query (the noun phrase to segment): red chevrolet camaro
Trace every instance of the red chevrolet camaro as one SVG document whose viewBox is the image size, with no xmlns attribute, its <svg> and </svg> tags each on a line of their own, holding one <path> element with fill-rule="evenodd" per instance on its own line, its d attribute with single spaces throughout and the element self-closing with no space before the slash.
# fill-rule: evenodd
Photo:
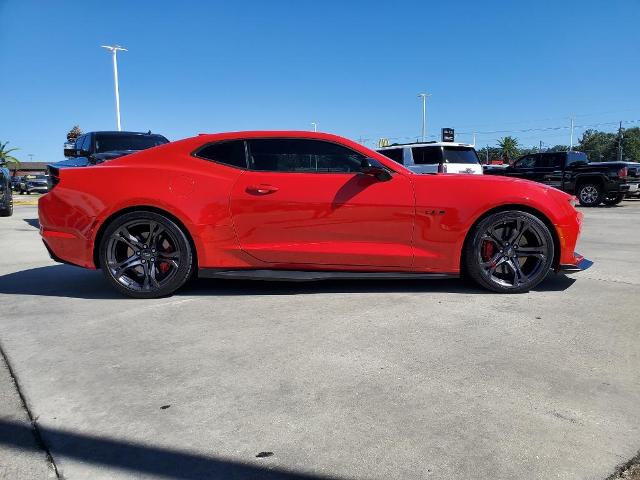
<svg viewBox="0 0 640 480">
<path fill-rule="evenodd" d="M 552 271 L 581 271 L 591 263 L 574 252 L 583 217 L 574 207 L 573 198 L 559 190 L 532 182 L 493 176 L 437 174 L 417 175 L 384 156 L 346 139 L 331 134 L 291 131 L 259 131 L 201 135 L 132 154 L 107 163 L 83 168 L 51 169 L 53 189 L 39 200 L 40 232 L 52 259 L 92 269 L 101 268 L 108 281 L 119 291 L 134 297 L 148 298 L 168 295 L 179 289 L 193 273 L 203 277 L 281 280 L 315 280 L 329 278 L 441 278 L 465 274 L 484 287 L 497 292 L 524 292 L 534 287 Z"/>
</svg>

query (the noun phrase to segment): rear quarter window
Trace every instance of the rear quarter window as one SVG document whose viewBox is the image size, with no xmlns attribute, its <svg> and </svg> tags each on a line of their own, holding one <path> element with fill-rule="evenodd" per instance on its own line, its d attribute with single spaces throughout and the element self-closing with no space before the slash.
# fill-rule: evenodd
<svg viewBox="0 0 640 480">
<path fill-rule="evenodd" d="M 235 141 L 228 141 L 211 144 L 205 146 L 196 151 L 195 156 L 201 158 L 215 162 L 238 168 L 247 169 L 245 142 L 241 140 L 237 140 Z"/>
<path fill-rule="evenodd" d="M 432 165 L 436 165 L 442 163 L 442 149 L 439 147 L 412 147 L 411 150 L 413 158 L 414 164 L 419 165 L 427 164 Z"/>
</svg>

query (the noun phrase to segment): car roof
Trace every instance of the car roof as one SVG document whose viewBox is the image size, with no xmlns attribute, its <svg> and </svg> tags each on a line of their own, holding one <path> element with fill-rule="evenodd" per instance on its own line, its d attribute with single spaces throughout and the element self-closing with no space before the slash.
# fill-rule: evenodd
<svg viewBox="0 0 640 480">
<path fill-rule="evenodd" d="M 92 132 L 87 132 L 82 135 L 91 134 L 99 134 L 120 135 L 153 135 L 162 136 L 161 134 L 150 132 L 144 132 L 124 131 L 90 131 Z"/>
<path fill-rule="evenodd" d="M 392 144 L 388 146 L 375 148 L 378 150 L 382 150 L 409 147 L 407 148 L 420 147 L 445 147 L 449 146 L 458 147 L 463 147 L 474 148 L 474 145 L 470 144 L 454 142 L 415 142 L 417 143 L 397 144 Z"/>
</svg>

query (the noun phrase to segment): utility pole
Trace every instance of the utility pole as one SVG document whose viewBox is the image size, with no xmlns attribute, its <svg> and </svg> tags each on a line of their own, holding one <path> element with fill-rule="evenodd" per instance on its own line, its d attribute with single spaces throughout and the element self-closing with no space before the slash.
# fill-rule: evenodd
<svg viewBox="0 0 640 480">
<path fill-rule="evenodd" d="M 476 144 L 476 134 L 477 133 L 473 132 L 473 144 L 474 148 Z"/>
<path fill-rule="evenodd" d="M 539 152 L 542 152 L 543 147 L 543 143 L 540 139 L 539 146 Z"/>
<path fill-rule="evenodd" d="M 487 144 L 486 149 L 486 164 L 489 164 L 489 147 Z"/>
<path fill-rule="evenodd" d="M 622 161 L 622 156 L 623 158 L 622 151 L 622 145 L 623 135 L 622 122 L 621 120 L 619 124 L 618 139 L 618 147 L 617 156 L 618 161 Z"/>
<path fill-rule="evenodd" d="M 128 50 L 118 45 L 109 46 L 107 45 L 102 45 L 101 47 L 111 51 L 112 55 L 114 78 L 115 99 L 116 105 L 116 116 L 117 130 L 121 132 L 120 106 L 119 91 L 118 73 L 117 62 L 117 51 L 126 51 Z"/>
<path fill-rule="evenodd" d="M 431 96 L 431 94 L 427 93 L 419 93 L 417 98 L 422 98 L 422 142 L 426 142 L 426 103 L 427 97 Z"/>
<path fill-rule="evenodd" d="M 572 151 L 573 149 L 573 143 L 574 125 L 574 117 L 572 116 L 570 120 L 571 120 L 570 133 L 570 146 L 569 151 Z"/>
<path fill-rule="evenodd" d="M 30 158 L 30 162 L 34 161 L 33 160 L 33 158 L 34 154 L 28 154 L 29 158 Z"/>
</svg>

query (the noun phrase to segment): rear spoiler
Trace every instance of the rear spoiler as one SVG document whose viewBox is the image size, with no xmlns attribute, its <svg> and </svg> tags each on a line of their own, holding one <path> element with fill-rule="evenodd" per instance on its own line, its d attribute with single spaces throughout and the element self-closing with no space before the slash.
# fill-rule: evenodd
<svg viewBox="0 0 640 480">
<path fill-rule="evenodd" d="M 52 165 L 47 165 L 47 176 L 48 190 L 50 191 L 59 183 L 60 179 L 60 169 Z"/>
</svg>

